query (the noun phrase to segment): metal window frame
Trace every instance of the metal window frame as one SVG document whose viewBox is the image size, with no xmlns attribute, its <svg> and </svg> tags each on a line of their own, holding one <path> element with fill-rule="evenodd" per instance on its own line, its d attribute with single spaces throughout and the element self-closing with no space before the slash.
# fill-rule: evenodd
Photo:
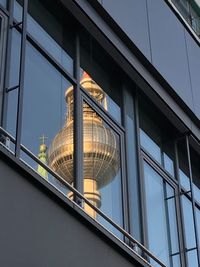
<svg viewBox="0 0 200 267">
<path fill-rule="evenodd" d="M 119 140 L 120 158 L 120 162 L 121 182 L 122 212 L 122 219 L 123 227 L 127 233 L 129 229 L 128 214 L 128 204 L 126 199 L 127 197 L 127 180 L 126 176 L 125 159 L 123 155 L 124 155 L 125 151 L 124 144 L 125 146 L 125 140 L 124 131 L 120 125 L 116 125 L 116 124 L 113 118 L 105 111 L 101 105 L 97 103 L 97 101 L 82 88 L 81 89 L 82 103 L 81 107 L 83 107 L 83 102 L 90 106 L 105 123 L 119 136 Z"/>
<path fill-rule="evenodd" d="M 183 207 L 180 195 L 181 191 L 180 181 L 179 168 L 179 161 L 178 152 L 177 141 L 178 140 L 174 141 L 175 155 L 175 176 L 177 177 L 178 183 L 178 187 L 176 190 L 177 194 L 176 201 L 177 209 L 176 214 L 177 212 L 178 226 L 179 238 L 180 254 L 180 258 L 182 266 L 185 267 L 187 266 L 187 259 L 185 251 L 186 243 L 186 238 L 184 226 L 183 217 Z"/>
<path fill-rule="evenodd" d="M 136 122 L 137 127 L 138 149 L 138 157 L 140 184 L 141 197 L 142 207 L 141 215 L 143 218 L 143 232 L 145 233 L 144 240 L 144 245 L 148 248 L 148 241 L 147 218 L 147 210 L 146 204 L 144 199 L 145 194 L 144 179 L 144 174 L 143 161 L 146 161 L 163 179 L 166 182 L 171 186 L 172 186 L 175 191 L 175 202 L 176 220 L 178 232 L 178 236 L 179 250 L 180 259 L 180 263 L 182 267 L 187 267 L 187 258 L 185 252 L 185 236 L 183 224 L 182 209 L 182 204 L 180 200 L 180 184 L 178 172 L 178 155 L 176 145 L 176 141 L 174 141 L 174 150 L 175 154 L 174 171 L 175 173 L 173 177 L 165 170 L 163 166 L 159 163 L 141 146 L 140 140 L 139 111 L 139 103 L 138 98 L 140 93 L 137 91 L 136 99 L 137 103 L 136 107 L 137 116 L 136 114 L 137 124 Z M 180 137 L 177 138 L 180 139 Z"/>
<path fill-rule="evenodd" d="M 19 81 L 18 97 L 17 112 L 16 131 L 16 140 L 15 151 L 15 155 L 17 158 L 20 157 L 21 138 L 22 132 L 22 124 L 23 100 L 24 89 L 25 69 L 25 63 L 26 45 L 27 25 L 28 2 L 28 0 L 24 0 L 23 3 L 22 23 L 21 45 L 20 58 L 20 62 Z"/>
<path fill-rule="evenodd" d="M 186 135 L 186 145 L 188 161 L 189 171 L 189 176 L 190 184 L 191 196 L 192 208 L 194 224 L 195 237 L 197 252 L 198 263 L 200 267 L 200 247 L 198 235 L 197 225 L 197 221 L 195 209 L 195 202 L 194 198 L 193 183 L 192 166 L 190 152 L 189 137 L 190 136 Z"/>
<path fill-rule="evenodd" d="M 4 79 L 3 79 L 5 72 L 5 66 L 6 52 L 7 36 L 5 32 L 4 32 L 6 28 L 7 30 L 8 24 L 8 18 L 6 14 L 0 9 L 0 15 L 1 21 L 0 34 L 1 38 L 0 39 L 0 74 L 1 72 L 0 81 L 0 124 L 1 126 L 1 121 L 3 110 L 3 97 Z"/>
<path fill-rule="evenodd" d="M 142 176 L 141 176 L 143 187 L 144 185 L 144 163 L 145 161 L 163 180 L 163 187 L 165 187 L 165 183 L 169 184 L 174 190 L 174 195 L 175 203 L 174 201 L 175 206 L 176 218 L 176 224 L 178 232 L 178 236 L 179 250 L 176 254 L 180 256 L 180 261 L 182 265 L 180 266 L 185 266 L 187 265 L 183 265 L 181 259 L 181 254 L 182 250 L 180 246 L 180 236 L 181 234 L 179 225 L 178 220 L 179 222 L 179 216 L 177 211 L 178 209 L 177 202 L 176 200 L 178 195 L 177 192 L 177 184 L 174 179 L 171 179 L 167 173 L 163 170 L 160 167 L 154 160 L 155 159 L 150 158 L 149 155 L 142 150 L 141 151 L 141 157 L 142 163 L 141 161 L 142 169 Z M 168 226 L 167 234 L 169 239 L 171 238 L 169 228 L 168 221 L 166 221 L 166 223 Z M 147 221 L 147 208 L 145 203 L 145 217 Z M 147 243 L 146 247 L 149 247 L 148 235 L 147 233 L 147 237 L 146 241 Z M 145 202 L 145 188 L 143 188 L 144 195 L 143 196 Z M 169 254 L 169 258 L 171 262 L 172 261 L 171 254 Z M 169 245 L 169 253 L 170 251 L 171 244 L 167 244 Z M 146 232 L 148 233 L 148 231 L 146 228 Z M 166 191 L 163 188 L 164 192 Z"/>
<path fill-rule="evenodd" d="M 5 75 L 4 79 L 3 96 L 2 107 L 3 113 L 2 111 L 1 121 L 0 125 L 4 128 L 6 128 L 7 113 L 8 97 L 7 93 L 7 89 L 9 85 L 9 72 L 10 68 L 11 52 L 11 46 L 12 36 L 11 25 L 13 25 L 13 14 L 14 2 L 13 0 L 9 0 L 8 7 L 9 12 L 8 15 L 7 35 L 7 43 L 5 59 Z"/>
</svg>

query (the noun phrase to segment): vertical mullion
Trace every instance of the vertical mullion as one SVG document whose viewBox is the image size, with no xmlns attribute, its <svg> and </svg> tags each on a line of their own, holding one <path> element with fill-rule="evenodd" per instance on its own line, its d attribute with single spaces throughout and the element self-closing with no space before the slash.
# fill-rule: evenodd
<svg viewBox="0 0 200 267">
<path fill-rule="evenodd" d="M 147 226 L 147 222 L 146 209 L 147 209 L 145 201 L 145 193 L 144 178 L 143 165 L 141 153 L 140 138 L 139 116 L 139 104 L 138 93 L 136 90 L 135 103 L 134 107 L 135 109 L 135 123 L 136 135 L 137 153 L 138 169 L 139 185 L 140 211 L 140 216 L 142 227 L 142 241 L 144 246 L 148 248 L 148 241 Z"/>
<path fill-rule="evenodd" d="M 166 218 L 167 233 L 168 237 L 168 241 L 169 253 L 170 253 L 169 257 L 170 265 L 173 266 L 172 258 L 171 254 L 172 256 L 172 245 L 171 238 L 170 223 L 169 212 L 168 201 L 170 200 L 167 200 L 167 183 L 163 178 L 163 188 L 164 198 L 164 202 Z"/>
<path fill-rule="evenodd" d="M 75 60 L 75 72 L 76 84 L 74 90 L 74 171 L 75 183 L 75 187 L 82 195 L 83 193 L 83 101 L 80 89 L 80 43 L 79 36 L 77 33 L 75 43 L 76 41 L 75 47 L 76 45 Z"/>
<path fill-rule="evenodd" d="M 184 225 L 183 224 L 183 210 L 181 198 L 181 189 L 179 171 L 179 159 L 178 155 L 177 140 L 174 144 L 175 154 L 175 176 L 177 177 L 178 183 L 178 191 L 176 188 L 176 195 L 179 196 L 175 198 L 176 200 L 176 208 L 177 206 L 176 213 L 178 226 L 179 242 L 180 250 L 180 254 L 181 266 L 184 267 L 188 265 L 186 265 L 187 261 L 187 258 L 185 252 L 186 245 Z"/>
<path fill-rule="evenodd" d="M 9 77 L 10 69 L 11 51 L 12 34 L 12 30 L 11 26 L 13 25 L 13 16 L 14 4 L 14 0 L 9 0 L 9 19 L 7 27 L 7 46 L 6 50 L 5 69 L 5 74 L 3 90 L 3 97 L 2 110 L 1 121 L 1 125 L 4 129 L 6 128 L 7 114 L 8 98 L 8 94 L 6 91 L 9 86 Z"/>
<path fill-rule="evenodd" d="M 23 9 L 22 26 L 21 43 L 20 65 L 19 84 L 18 100 L 17 111 L 17 116 L 16 135 L 16 141 L 15 152 L 15 156 L 18 157 L 20 156 L 21 136 L 22 129 L 22 122 L 23 102 L 24 85 L 25 67 L 25 60 L 26 46 L 27 26 L 27 20 L 28 4 L 28 0 L 24 0 L 23 5 Z"/>
<path fill-rule="evenodd" d="M 189 173 L 190 182 L 191 198 L 192 204 L 193 218 L 194 222 L 195 236 L 196 244 L 197 248 L 198 262 L 199 267 L 200 265 L 200 253 L 199 249 L 200 249 L 199 245 L 199 241 L 197 229 L 197 222 L 195 208 L 194 194 L 193 189 L 193 181 L 192 172 L 191 161 L 190 152 L 189 141 L 189 137 L 187 134 L 186 139 L 187 155 L 188 159 Z"/>
<path fill-rule="evenodd" d="M 125 88 L 122 88 L 122 96 L 123 100 L 122 107 L 122 119 L 123 125 L 125 129 L 125 136 L 123 133 L 123 136 L 120 136 L 121 155 L 120 155 L 122 170 L 122 175 L 121 177 L 122 181 L 122 185 L 123 195 L 122 193 L 123 199 L 122 198 L 123 206 L 123 214 L 124 228 L 129 234 L 130 232 L 130 220 L 129 207 L 130 209 L 129 201 L 129 197 L 130 195 L 128 191 L 129 187 L 128 178 L 127 164 L 128 160 L 127 159 L 128 155 L 127 148 L 128 145 L 127 140 L 127 130 L 126 115 L 126 111 L 125 106 L 126 108 L 125 93 Z M 125 240 L 125 242 L 130 242 L 127 240 Z M 124 85 L 123 83 L 123 87 L 125 87 Z M 126 161 L 126 165 L 125 163 Z"/>
<path fill-rule="evenodd" d="M 130 231 L 129 222 L 128 204 L 128 202 L 127 195 L 128 197 L 127 190 L 127 178 L 125 164 L 125 148 L 124 135 L 120 135 L 120 139 L 119 137 L 120 143 L 120 153 L 121 171 L 121 176 L 122 182 L 121 180 L 122 186 L 122 195 L 123 213 L 123 220 L 124 224 L 123 226 L 126 232 L 128 232 Z M 129 241 L 125 239 L 125 242 L 127 242 Z"/>
<path fill-rule="evenodd" d="M 1 75 L 2 75 L 0 79 L 0 126 L 2 126 L 3 108 L 3 98 L 4 86 L 5 70 L 6 64 L 5 66 L 6 60 L 6 53 L 7 41 L 7 37 L 5 33 L 4 35 L 4 29 L 8 29 L 8 21 L 10 19 L 1 12 L 0 13 L 1 24 L 0 27 L 0 58 L 0 67 Z"/>
</svg>

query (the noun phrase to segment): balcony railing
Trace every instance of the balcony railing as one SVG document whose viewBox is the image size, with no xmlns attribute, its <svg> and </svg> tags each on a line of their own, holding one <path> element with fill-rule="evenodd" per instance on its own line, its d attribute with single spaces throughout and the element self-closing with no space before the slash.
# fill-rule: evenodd
<svg viewBox="0 0 200 267">
<path fill-rule="evenodd" d="M 26 155 L 33 159 L 36 163 L 40 164 L 43 168 L 47 170 L 47 172 L 55 177 L 59 181 L 66 186 L 74 194 L 74 198 L 69 200 L 73 201 L 75 206 L 85 211 L 83 208 L 84 204 L 86 204 L 104 219 L 109 224 L 113 226 L 116 230 L 120 232 L 123 238 L 121 240 L 116 236 L 107 228 L 101 224 L 101 226 L 114 236 L 135 254 L 145 262 L 147 266 L 167 267 L 162 261 L 161 261 L 145 247 L 122 228 L 104 213 L 94 205 L 78 191 L 61 177 L 56 173 L 47 165 L 38 159 L 33 153 L 28 150 L 25 146 L 21 145 L 20 148 L 22 152 L 26 153 Z M 0 126 L 0 145 L 4 147 L 10 151 L 14 156 L 14 154 L 11 148 L 11 142 L 14 146 L 16 143 L 16 139 L 1 127 Z M 56 186 L 55 185 L 51 183 L 52 186 Z M 94 220 L 99 224 L 101 223 Z M 28 164 L 22 160 L 25 164 Z"/>
</svg>

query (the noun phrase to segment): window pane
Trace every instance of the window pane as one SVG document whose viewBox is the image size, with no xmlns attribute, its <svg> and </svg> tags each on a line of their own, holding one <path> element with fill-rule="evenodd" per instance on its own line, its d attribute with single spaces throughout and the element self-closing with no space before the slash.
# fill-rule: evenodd
<svg viewBox="0 0 200 267">
<path fill-rule="evenodd" d="M 164 161 L 164 167 L 173 177 L 174 175 L 174 164 L 172 159 L 165 153 L 163 153 Z"/>
<path fill-rule="evenodd" d="M 83 108 L 83 166 L 84 188 L 84 194 L 94 205 L 102 210 L 105 214 L 111 218 L 118 224 L 122 226 L 122 207 L 121 184 L 120 147 L 120 136 L 87 104 L 84 101 Z M 104 223 L 99 215 L 86 204 L 84 208 L 89 215 L 101 223 Z M 114 231 L 111 227 L 110 231 Z"/>
<path fill-rule="evenodd" d="M 198 267 L 198 260 L 197 255 L 197 251 L 196 249 L 188 252 L 187 251 L 188 266 L 189 267 Z"/>
<path fill-rule="evenodd" d="M 70 15 L 65 13 L 61 6 L 58 3 L 53 9 L 52 5 L 53 1 L 49 1 L 48 5 L 44 6 L 42 1 L 36 0 L 29 0 L 29 11 L 27 23 L 27 30 L 40 45 L 50 53 L 52 57 L 66 69 L 69 73 L 73 75 L 73 69 L 74 47 L 74 31 L 69 30 L 74 28 L 73 21 Z M 22 12 L 21 1 L 14 1 L 14 15 L 17 20 L 21 22 L 22 16 Z M 62 20 L 63 16 L 65 16 L 64 23 Z"/>
<path fill-rule="evenodd" d="M 71 184 L 73 183 L 73 131 L 73 122 L 70 123 L 70 127 L 66 126 L 68 122 L 68 117 L 65 118 L 66 111 L 65 92 L 71 85 L 46 59 L 35 49 L 27 42 L 26 57 L 25 79 L 23 108 L 22 143 L 27 148 L 42 161 L 47 164 L 64 179 Z M 49 182 L 53 183 L 55 182 L 42 166 L 36 163 L 33 166 L 31 161 L 26 162 Z M 55 186 L 60 188 L 60 184 L 56 181 Z M 23 158 L 21 154 L 21 159 L 28 160 Z"/>
<path fill-rule="evenodd" d="M 9 79 L 9 88 L 19 85 L 19 79 L 20 59 L 20 54 L 21 36 L 14 28 L 12 31 L 11 56 L 10 62 Z M 17 109 L 18 93 L 18 89 L 13 90 L 7 93 L 8 101 L 6 115 L 7 113 L 6 125 L 6 129 L 14 138 L 16 135 L 16 123 Z"/>
<path fill-rule="evenodd" d="M 176 255 L 172 257 L 173 267 L 181 267 L 180 262 L 180 256 L 178 255 Z"/>
<path fill-rule="evenodd" d="M 7 2 L 7 0 L 0 0 L 0 4 L 5 8 L 6 8 Z"/>
<path fill-rule="evenodd" d="M 122 94 L 121 93 L 122 87 L 121 74 L 120 70 L 116 66 L 116 65 L 95 40 L 90 37 L 86 31 L 81 34 L 81 69 L 82 67 L 81 76 L 81 84 L 84 89 L 87 82 L 87 77 L 91 77 L 93 82 L 94 86 L 102 88 L 102 92 L 106 97 L 104 101 L 98 101 L 100 105 L 102 105 L 105 110 L 112 115 L 112 116 L 117 122 L 121 123 L 121 98 Z M 94 97 L 95 101 L 97 99 Z M 90 91 L 87 92 L 90 94 Z"/>
<path fill-rule="evenodd" d="M 191 165 L 192 167 L 192 177 L 193 183 L 194 197 L 196 201 L 200 203 L 200 168 L 199 164 L 200 156 L 198 152 L 192 147 L 190 146 Z"/>
<path fill-rule="evenodd" d="M 175 253 L 179 252 L 179 245 L 177 233 L 178 232 L 176 216 L 175 201 L 175 193 L 173 188 L 167 184 L 166 185 L 166 197 L 167 207 L 169 226 L 170 232 L 171 254 L 175 254 Z"/>
<path fill-rule="evenodd" d="M 182 187 L 185 191 L 189 191 L 190 190 L 189 169 L 188 159 L 187 152 L 186 141 L 185 136 L 184 138 L 178 141 L 177 145 L 178 153 L 179 167 L 179 171 L 180 183 Z"/>
<path fill-rule="evenodd" d="M 200 210 L 196 208 L 195 211 L 196 211 L 197 225 L 197 230 L 199 242 L 200 240 Z"/>
<path fill-rule="evenodd" d="M 186 245 L 187 249 L 193 248 L 196 247 L 195 235 L 194 224 L 192 208 L 192 204 L 188 198 L 184 196 L 182 196 L 183 213 L 184 221 L 184 225 L 186 241 Z"/>
<path fill-rule="evenodd" d="M 161 164 L 161 150 L 159 146 L 142 130 L 140 128 L 140 138 L 141 146 L 146 149 L 148 153 L 152 155 L 155 159 L 157 161 Z"/>
<path fill-rule="evenodd" d="M 195 202 L 196 200 L 199 204 L 200 202 L 200 188 L 198 187 L 194 184 L 193 183 L 194 196 Z"/>
<path fill-rule="evenodd" d="M 155 172 L 148 164 L 144 162 L 144 172 L 145 186 L 146 198 L 147 220 L 148 237 L 149 245 L 149 249 L 160 259 L 168 266 L 170 266 L 169 252 L 169 236 L 167 224 L 167 214 L 165 201 L 164 186 L 162 177 Z M 160 265 L 154 264 L 155 267 Z M 172 215 L 173 210 L 172 208 L 171 215 Z"/>
<path fill-rule="evenodd" d="M 152 156 L 170 175 L 174 177 L 174 139 L 176 135 L 176 131 L 174 127 L 155 106 L 153 103 L 142 95 L 140 95 L 139 100 L 139 112 L 140 134 L 140 140 L 142 148 Z"/>
</svg>

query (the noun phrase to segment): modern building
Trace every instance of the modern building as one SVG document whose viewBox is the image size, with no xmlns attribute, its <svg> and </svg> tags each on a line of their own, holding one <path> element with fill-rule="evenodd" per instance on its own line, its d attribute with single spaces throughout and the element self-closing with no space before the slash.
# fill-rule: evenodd
<svg viewBox="0 0 200 267">
<path fill-rule="evenodd" d="M 0 267 L 20 266 L 63 267 L 133 266 L 176 267 L 200 267 L 200 47 L 200 0 L 13 0 L 0 0 L 0 209 L 1 213 L 0 254 Z"/>
</svg>

